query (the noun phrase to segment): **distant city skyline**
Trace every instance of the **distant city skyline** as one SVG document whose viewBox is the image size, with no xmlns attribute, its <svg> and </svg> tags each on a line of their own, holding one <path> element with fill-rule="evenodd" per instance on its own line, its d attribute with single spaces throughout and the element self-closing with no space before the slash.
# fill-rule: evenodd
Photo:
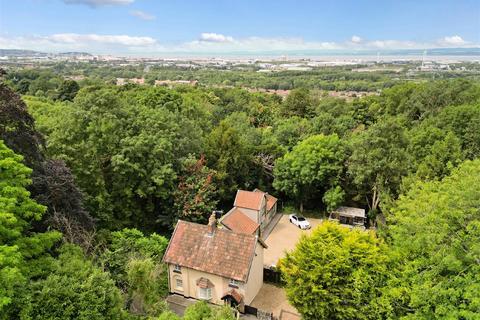
<svg viewBox="0 0 480 320">
<path fill-rule="evenodd" d="M 309 51 L 315 52 L 391 50 L 406 49 L 458 48 L 480 48 L 480 2 L 475 0 L 374 1 L 342 0 L 338 1 L 288 0 L 266 1 L 244 0 L 195 0 L 173 1 L 133 0 L 22 0 L 14 1 L 0 0 L 0 49 L 27 49 L 51 52 L 68 51 L 82 51 L 103 54 L 153 55 L 157 54 L 182 53 L 276 52 Z"/>
</svg>

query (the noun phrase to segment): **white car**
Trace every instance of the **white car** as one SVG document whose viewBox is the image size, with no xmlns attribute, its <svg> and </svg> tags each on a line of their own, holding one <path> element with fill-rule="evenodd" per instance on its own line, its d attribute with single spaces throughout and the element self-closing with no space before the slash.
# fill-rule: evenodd
<svg viewBox="0 0 480 320">
<path fill-rule="evenodd" d="M 311 227 L 310 223 L 303 217 L 295 214 L 291 214 L 289 217 L 290 222 L 298 227 L 303 230 L 310 229 Z"/>
</svg>

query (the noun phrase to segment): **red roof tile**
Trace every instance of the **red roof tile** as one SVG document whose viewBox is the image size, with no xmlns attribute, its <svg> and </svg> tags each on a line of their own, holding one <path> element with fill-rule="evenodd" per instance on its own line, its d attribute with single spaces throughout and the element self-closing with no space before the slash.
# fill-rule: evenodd
<svg viewBox="0 0 480 320">
<path fill-rule="evenodd" d="M 215 229 L 214 235 L 208 235 L 208 226 L 179 220 L 171 239 L 163 259 L 164 263 L 177 264 L 181 266 L 245 282 L 247 281 L 251 263 L 255 253 L 255 248 L 257 239 L 254 235 L 242 234 L 223 229 Z"/>
<path fill-rule="evenodd" d="M 213 288 L 214 286 L 212 282 L 206 278 L 202 277 L 196 281 L 197 286 L 201 288 Z"/>
<path fill-rule="evenodd" d="M 237 233 L 254 234 L 260 225 L 247 216 L 238 208 L 234 208 L 229 211 L 221 221 L 222 224 L 230 230 Z"/>
<path fill-rule="evenodd" d="M 243 295 L 238 292 L 237 290 L 233 289 L 231 289 L 221 298 L 224 299 L 228 296 L 232 296 L 239 305 L 241 303 L 243 299 Z"/>
<path fill-rule="evenodd" d="M 256 210 L 261 210 L 262 200 L 265 194 L 258 192 L 246 191 L 242 190 L 238 190 L 236 196 L 234 203 L 234 206 L 237 207 L 246 208 Z"/>
<path fill-rule="evenodd" d="M 259 189 L 254 189 L 254 192 L 262 193 L 266 195 L 267 199 L 267 211 L 270 211 L 278 200 L 277 198 L 269 194 L 264 192 Z"/>
</svg>

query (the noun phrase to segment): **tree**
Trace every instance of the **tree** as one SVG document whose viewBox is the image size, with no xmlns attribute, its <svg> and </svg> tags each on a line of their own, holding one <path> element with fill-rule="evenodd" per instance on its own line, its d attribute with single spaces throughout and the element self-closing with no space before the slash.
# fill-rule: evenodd
<svg viewBox="0 0 480 320">
<path fill-rule="evenodd" d="M 301 314 L 304 320 L 337 319 L 380 319 L 382 311 L 377 301 L 388 274 L 388 260 L 386 247 L 381 240 L 377 238 L 373 231 L 366 232 L 358 229 L 350 229 L 332 222 L 325 221 L 308 236 L 302 236 L 295 249 L 289 253 L 280 261 L 279 265 L 285 285 L 287 296 L 290 302 Z"/>
<path fill-rule="evenodd" d="M 294 116 L 284 119 L 283 118 L 276 121 L 273 128 L 273 134 L 276 139 L 277 143 L 284 147 L 288 150 L 290 150 L 297 144 L 301 141 L 308 137 L 311 133 L 312 129 L 311 124 L 307 119 L 301 118 L 297 116 Z"/>
<path fill-rule="evenodd" d="M 201 301 L 189 306 L 185 311 L 184 315 L 183 320 L 234 320 L 235 318 L 232 311 L 228 306 L 224 306 L 220 308 L 214 307 L 209 306 L 205 301 Z"/>
<path fill-rule="evenodd" d="M 43 142 L 43 138 L 36 130 L 34 120 L 28 112 L 25 104 L 17 94 L 16 94 L 8 87 L 4 83 L 0 82 L 0 137 L 8 147 L 18 154 L 22 155 L 27 166 L 35 170 L 39 168 L 44 159 L 41 149 Z"/>
<path fill-rule="evenodd" d="M 397 201 L 387 221 L 389 225 L 387 232 L 392 247 L 399 257 L 399 277 L 389 285 L 386 295 L 390 296 L 390 303 L 393 307 L 393 317 L 400 317 L 404 319 L 474 319 L 478 316 L 480 296 L 480 227 L 480 190 L 477 185 L 480 180 L 480 160 L 466 162 L 441 181 L 418 182 L 412 186 L 410 190 Z"/>
<path fill-rule="evenodd" d="M 33 169 L 32 178 L 33 182 L 29 189 L 34 199 L 48 208 L 47 212 L 43 217 L 43 221 L 36 223 L 36 229 L 40 231 L 52 227 L 64 233 L 67 240 L 87 246 L 90 238 L 89 233 L 93 227 L 93 220 L 83 205 L 83 198 L 70 171 L 62 161 L 47 159 L 44 154 L 44 138 L 36 129 L 34 120 L 28 112 L 25 104 L 21 98 L 2 83 L 0 83 L 0 139 L 4 139 L 6 145 L 15 152 L 23 156 L 24 163 Z"/>
<path fill-rule="evenodd" d="M 60 86 L 59 85 L 57 96 L 57 100 L 64 101 L 73 101 L 80 88 L 77 82 L 73 80 L 64 80 Z"/>
<path fill-rule="evenodd" d="M 126 267 L 128 283 L 129 309 L 131 313 L 141 315 L 148 315 L 153 316 L 158 315 L 168 309 L 164 300 L 168 291 L 167 280 L 168 272 L 163 264 L 149 257 L 138 257 L 132 256 L 128 262 Z M 158 256 L 156 259 L 160 259 Z"/>
<path fill-rule="evenodd" d="M 32 171 L 22 163 L 23 158 L 6 147 L 2 140 L 0 140 L 0 276 L 0 319 L 6 319 L 18 312 L 22 304 L 20 300 L 25 291 L 25 286 L 30 277 L 42 274 L 43 270 L 48 267 L 50 257 L 47 252 L 61 237 L 60 233 L 52 231 L 43 233 L 33 232 L 32 224 L 40 220 L 46 208 L 40 205 L 30 198 L 30 194 L 26 189 L 31 182 L 29 177 Z"/>
<path fill-rule="evenodd" d="M 127 266 L 130 259 L 135 258 L 151 258 L 159 263 L 168 244 L 168 239 L 153 232 L 150 236 L 145 236 L 142 232 L 136 229 L 126 229 L 119 231 L 111 232 L 111 238 L 107 244 L 107 248 L 103 254 L 102 260 L 116 282 L 120 288 L 128 288 Z M 166 286 L 166 279 L 164 279 L 164 286 Z"/>
<path fill-rule="evenodd" d="M 383 118 L 366 130 L 358 132 L 352 136 L 349 145 L 351 154 L 348 160 L 348 172 L 360 195 L 366 198 L 368 206 L 372 212 L 377 212 L 381 201 L 389 197 L 396 196 L 403 176 L 407 175 L 408 169 L 408 158 L 405 149 L 407 145 L 407 140 L 404 127 L 401 120 L 396 118 Z"/>
<path fill-rule="evenodd" d="M 444 130 L 453 132 L 460 139 L 462 147 L 463 153 L 467 159 L 474 159 L 480 157 L 480 130 L 478 130 L 478 124 L 480 121 L 480 103 L 469 105 L 451 106 L 447 107 L 440 112 L 437 117 L 431 120 L 435 125 Z"/>
<path fill-rule="evenodd" d="M 253 184 L 252 174 L 253 158 L 253 150 L 251 145 L 243 139 L 239 131 L 230 125 L 225 121 L 221 121 L 219 125 L 211 132 L 207 138 L 206 145 L 206 157 L 208 166 L 217 172 L 215 182 L 218 187 L 219 196 L 221 200 L 226 203 L 230 201 L 238 188 L 247 188 Z"/>
<path fill-rule="evenodd" d="M 21 315 L 23 319 L 69 319 L 82 320 L 125 319 L 125 315 L 122 298 L 120 292 L 108 274 L 86 259 L 80 248 L 72 245 L 65 245 L 60 251 L 60 255 L 54 264 L 53 269 L 46 279 L 36 281 L 31 285 L 28 298 Z"/>
<path fill-rule="evenodd" d="M 216 207 L 218 201 L 216 201 L 216 187 L 213 180 L 215 175 L 214 171 L 205 166 L 206 161 L 203 154 L 199 160 L 187 159 L 185 162 L 185 169 L 183 175 L 179 177 L 179 182 L 176 190 L 173 195 L 174 196 L 175 216 L 177 218 L 189 221 L 204 223 L 207 221 L 209 216 Z"/>
<path fill-rule="evenodd" d="M 340 206 L 345 199 L 345 193 L 340 186 L 336 186 L 326 191 L 322 199 L 323 202 L 326 206 L 327 212 L 331 212 L 337 208 L 339 206 Z"/>
<path fill-rule="evenodd" d="M 417 171 L 417 176 L 424 179 L 440 179 L 449 174 L 451 170 L 459 164 L 463 159 L 460 140 L 452 132 L 448 132 L 445 137 L 441 140 L 434 142 L 429 153 L 418 166 Z"/>
<path fill-rule="evenodd" d="M 198 154 L 203 131 L 201 117 L 193 105 L 184 104 L 181 96 L 176 91 L 157 88 L 133 88 L 89 87 L 79 92 L 73 103 L 61 105 L 61 113 L 57 104 L 43 105 L 43 110 L 36 110 L 37 120 L 49 140 L 48 153 L 65 161 L 72 171 L 85 195 L 86 208 L 95 213 L 99 226 L 113 229 L 125 226 L 133 226 L 153 229 L 156 225 L 152 221 L 161 224 L 171 212 L 172 196 L 183 160 L 191 154 Z"/>
<path fill-rule="evenodd" d="M 284 116 L 293 116 L 306 117 L 312 109 L 313 105 L 313 100 L 310 95 L 310 90 L 303 88 L 295 89 L 291 91 L 285 100 L 281 107 L 281 111 Z"/>
<path fill-rule="evenodd" d="M 95 224 L 94 220 L 86 210 L 83 205 L 83 195 L 75 183 L 74 178 L 70 170 L 62 160 L 48 160 L 44 162 L 43 171 L 34 178 L 33 191 L 36 195 L 36 200 L 47 207 L 47 212 L 44 217 L 45 224 L 54 228 L 62 232 L 64 239 L 68 242 L 77 244 L 86 250 L 92 249 L 93 245 L 93 231 Z"/>
<path fill-rule="evenodd" d="M 343 169 L 344 149 L 340 140 L 337 135 L 316 135 L 308 138 L 296 145 L 291 152 L 286 153 L 283 157 L 278 159 L 275 164 L 274 173 L 275 178 L 273 185 L 277 190 L 281 191 L 294 198 L 299 202 L 301 211 L 303 211 L 303 206 L 304 202 L 320 191 L 325 191 L 337 182 Z"/>
</svg>

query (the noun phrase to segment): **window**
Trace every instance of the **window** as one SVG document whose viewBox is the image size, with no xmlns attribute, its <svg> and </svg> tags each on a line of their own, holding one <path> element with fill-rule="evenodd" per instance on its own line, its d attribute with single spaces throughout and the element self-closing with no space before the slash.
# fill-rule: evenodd
<svg viewBox="0 0 480 320">
<path fill-rule="evenodd" d="M 177 273 L 181 273 L 181 266 L 179 265 L 174 265 L 174 270 L 173 271 Z"/>
<path fill-rule="evenodd" d="M 183 290 L 183 280 L 180 278 L 175 278 L 175 288 L 178 290 Z"/>
<path fill-rule="evenodd" d="M 212 288 L 199 288 L 199 299 L 207 300 L 211 299 L 212 294 L 211 289 Z"/>
<path fill-rule="evenodd" d="M 234 279 L 230 279 L 229 282 L 229 286 L 232 287 L 239 288 L 239 287 L 241 283 L 238 281 Z"/>
</svg>

